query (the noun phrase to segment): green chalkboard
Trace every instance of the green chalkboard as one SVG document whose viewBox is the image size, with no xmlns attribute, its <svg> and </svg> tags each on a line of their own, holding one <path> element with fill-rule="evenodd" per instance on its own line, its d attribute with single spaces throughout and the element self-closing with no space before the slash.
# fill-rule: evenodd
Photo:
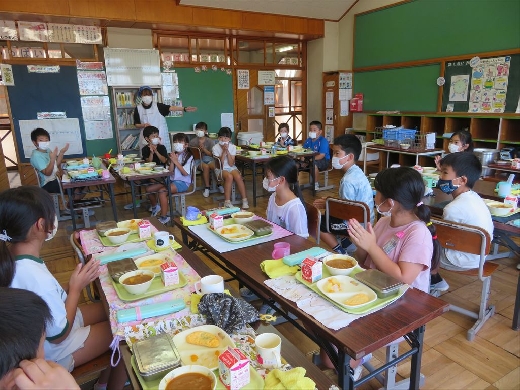
<svg viewBox="0 0 520 390">
<path fill-rule="evenodd" d="M 193 68 L 177 68 L 180 93 L 180 98 L 184 106 L 196 106 L 198 110 L 192 113 L 184 113 L 183 117 L 166 117 L 168 128 L 170 132 L 192 131 L 192 125 L 200 121 L 206 122 L 210 133 L 217 133 L 221 126 L 221 113 L 231 113 L 234 111 L 233 106 L 233 86 L 232 75 L 222 72 L 220 68 L 214 72 L 210 67 L 207 71 L 202 71 L 197 74 Z"/>
<path fill-rule="evenodd" d="M 516 0 L 415 0 L 388 8 L 356 16 L 355 23 L 354 69 L 369 66 L 374 66 L 400 62 L 486 52 L 520 48 L 520 1 Z"/>
<path fill-rule="evenodd" d="M 437 105 L 438 87 L 435 80 L 440 76 L 440 64 L 376 71 L 354 73 L 354 93 L 364 93 L 363 110 L 369 111 L 392 110 L 415 112 L 437 112 Z"/>
<path fill-rule="evenodd" d="M 520 54 L 509 56 L 495 56 L 489 65 L 484 65 L 485 59 L 473 68 L 470 65 L 470 60 L 463 60 L 446 62 L 444 77 L 445 83 L 443 90 L 442 111 L 448 111 L 448 105 L 451 112 L 469 112 L 476 113 L 481 112 L 490 113 L 515 112 L 520 96 Z M 502 102 L 501 96 L 504 92 L 500 77 L 507 77 L 507 91 L 505 101 L 505 111 L 499 109 Z M 464 101 L 458 101 L 463 98 L 457 92 L 457 85 L 461 87 L 461 92 L 466 92 Z"/>
</svg>

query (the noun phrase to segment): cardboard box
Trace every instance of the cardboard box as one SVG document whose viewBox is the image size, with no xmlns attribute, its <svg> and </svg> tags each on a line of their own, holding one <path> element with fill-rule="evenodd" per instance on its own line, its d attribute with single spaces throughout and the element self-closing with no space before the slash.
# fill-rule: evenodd
<svg viewBox="0 0 520 390">
<path fill-rule="evenodd" d="M 210 226 L 212 229 L 216 229 L 220 227 L 224 226 L 224 220 L 223 216 L 215 213 L 214 213 L 209 216 L 209 220 Z"/>
<path fill-rule="evenodd" d="M 175 285 L 179 284 L 179 277 L 178 268 L 174 262 L 168 262 L 164 263 L 160 266 L 161 270 L 161 278 L 165 286 L 168 286 Z"/>
<path fill-rule="evenodd" d="M 218 361 L 219 367 L 219 376 L 221 381 L 228 390 L 238 390 L 250 383 L 249 360 L 239 349 L 228 347 L 223 353 L 219 355 Z"/>
<path fill-rule="evenodd" d="M 142 219 L 138 224 L 139 237 L 142 239 L 151 237 L 151 224 L 148 220 Z"/>
<path fill-rule="evenodd" d="M 310 283 L 314 283 L 322 278 L 322 263 L 311 258 L 305 258 L 301 264 L 301 270 L 302 278 L 306 281 Z"/>
</svg>

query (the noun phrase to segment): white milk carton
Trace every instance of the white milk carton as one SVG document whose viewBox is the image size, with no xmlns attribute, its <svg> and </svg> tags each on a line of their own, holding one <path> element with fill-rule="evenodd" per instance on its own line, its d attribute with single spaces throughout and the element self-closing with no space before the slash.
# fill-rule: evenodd
<svg viewBox="0 0 520 390">
<path fill-rule="evenodd" d="M 160 269 L 161 267 L 161 278 L 165 286 L 168 286 L 175 285 L 179 284 L 179 277 L 178 268 L 174 262 L 168 262 L 161 264 Z"/>
<path fill-rule="evenodd" d="M 301 272 L 302 278 L 306 281 L 310 283 L 314 283 L 322 278 L 322 263 L 311 258 L 305 258 L 301 264 Z"/>
<path fill-rule="evenodd" d="M 216 229 L 220 227 L 224 226 L 224 219 L 222 215 L 219 215 L 215 213 L 214 213 L 210 215 L 209 218 L 210 227 L 215 230 Z"/>
<path fill-rule="evenodd" d="M 238 390 L 250 383 L 249 360 L 239 349 L 229 347 L 221 354 L 220 354 L 218 359 L 220 380 L 228 390 Z"/>
<path fill-rule="evenodd" d="M 147 220 L 144 219 L 140 221 L 139 220 L 138 225 L 139 237 L 142 239 L 151 237 L 151 223 Z"/>
</svg>

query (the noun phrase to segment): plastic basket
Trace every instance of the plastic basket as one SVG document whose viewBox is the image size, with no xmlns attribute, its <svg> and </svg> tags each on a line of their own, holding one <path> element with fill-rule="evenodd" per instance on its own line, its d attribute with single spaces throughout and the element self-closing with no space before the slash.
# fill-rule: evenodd
<svg viewBox="0 0 520 390">
<path fill-rule="evenodd" d="M 406 139 L 413 139 L 415 138 L 416 130 L 400 128 L 395 128 L 393 129 L 383 129 L 383 139 L 402 141 Z"/>
</svg>

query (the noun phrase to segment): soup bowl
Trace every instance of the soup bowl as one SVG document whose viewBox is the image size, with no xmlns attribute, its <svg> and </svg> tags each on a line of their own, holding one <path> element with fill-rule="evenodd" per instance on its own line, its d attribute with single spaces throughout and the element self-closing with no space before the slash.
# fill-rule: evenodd
<svg viewBox="0 0 520 390">
<path fill-rule="evenodd" d="M 105 237 L 107 237 L 110 242 L 115 245 L 124 243 L 128 238 L 128 237 L 131 233 L 131 229 L 125 228 L 113 228 L 115 229 L 110 229 L 106 231 L 105 232 Z"/>
<path fill-rule="evenodd" d="M 335 255 L 330 255 L 324 258 L 323 262 L 331 275 L 343 275 L 347 276 L 354 270 L 358 263 L 354 258 L 348 255 L 334 254 Z"/>
<path fill-rule="evenodd" d="M 195 383 L 183 383 L 178 385 L 170 382 L 174 381 L 174 379 L 186 374 L 197 374 L 208 377 L 211 382 L 211 387 L 205 390 L 215 390 L 217 383 L 217 379 L 214 373 L 210 369 L 203 366 L 197 365 L 186 365 L 177 368 L 169 372 L 161 381 L 158 388 L 160 390 L 181 389 L 179 388 L 190 389 L 201 388 Z"/>
<path fill-rule="evenodd" d="M 137 295 L 145 293 L 150 287 L 155 276 L 154 272 L 149 270 L 139 270 L 135 271 L 131 271 L 124 274 L 119 278 L 119 282 L 125 289 L 129 293 L 133 295 Z"/>
</svg>

